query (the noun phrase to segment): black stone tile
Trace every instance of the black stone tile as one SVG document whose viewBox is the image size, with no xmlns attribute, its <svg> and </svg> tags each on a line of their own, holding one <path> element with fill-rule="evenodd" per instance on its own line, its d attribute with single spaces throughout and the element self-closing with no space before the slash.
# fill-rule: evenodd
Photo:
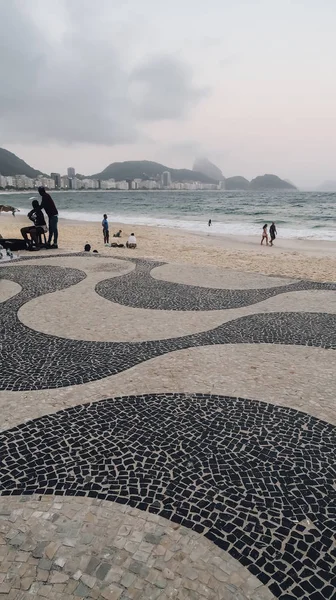
<svg viewBox="0 0 336 600">
<path fill-rule="evenodd" d="M 51 494 L 62 495 L 81 495 L 128 504 L 172 520 L 203 534 L 238 560 L 260 579 L 278 597 L 306 598 L 308 594 L 323 595 L 333 585 L 328 576 L 336 564 L 332 542 L 335 531 L 333 527 L 336 427 L 291 409 L 246 399 L 196 394 L 149 394 L 107 400 L 79 406 L 26 423 L 0 434 L 1 459 L 0 490 L 1 495 Z M 292 489 L 298 490 L 307 503 L 307 513 L 314 524 L 314 530 L 299 530 L 305 539 L 304 543 L 294 535 L 298 530 L 302 512 Z M 315 561 L 309 558 L 309 550 L 314 550 Z M 311 505 L 317 507 L 316 515 L 312 512 Z M 269 451 L 260 453 L 261 446 Z"/>
<path fill-rule="evenodd" d="M 125 342 L 93 342 L 72 340 L 44 334 L 25 326 L 17 317 L 17 312 L 23 304 L 36 297 L 71 286 L 85 278 L 85 273 L 76 269 L 53 266 L 28 265 L 0 266 L 0 276 L 19 283 L 22 288 L 21 292 L 1 305 L 0 328 L 2 335 L 2 349 L 0 357 L 0 389 L 16 391 L 55 388 L 86 383 L 121 372 L 150 359 L 181 349 L 217 344 L 254 343 L 305 345 L 335 349 L 336 315 L 320 313 L 265 313 L 239 318 L 206 332 L 175 338 L 135 343 Z M 258 290 L 215 290 L 154 280 L 149 273 L 158 263 L 137 260 L 137 268 L 134 272 L 107 280 L 97 285 L 97 291 L 107 297 L 111 293 L 121 295 L 110 299 L 132 306 L 136 303 L 143 308 L 178 310 L 210 310 L 250 305 L 280 293 L 306 289 L 336 289 L 336 285 L 310 282 L 301 282 L 287 286 Z M 298 501 L 302 501 L 304 515 L 308 499 L 303 498 L 299 488 L 291 491 Z M 268 507 L 274 505 L 275 489 L 265 501 Z M 253 487 L 246 485 L 247 494 L 253 494 Z M 211 476 L 217 479 L 221 475 L 213 471 Z M 263 457 L 263 452 L 259 447 L 258 456 Z M 248 501 L 241 506 L 248 508 Z M 132 289 L 135 281 L 136 294 Z"/>
</svg>

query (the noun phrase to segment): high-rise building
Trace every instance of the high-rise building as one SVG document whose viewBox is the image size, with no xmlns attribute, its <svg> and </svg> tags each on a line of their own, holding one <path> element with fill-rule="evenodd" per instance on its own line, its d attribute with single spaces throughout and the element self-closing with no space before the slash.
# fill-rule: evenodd
<svg viewBox="0 0 336 600">
<path fill-rule="evenodd" d="M 59 173 L 51 173 L 51 177 L 55 182 L 55 187 L 56 189 L 60 189 L 61 187 L 61 177 Z"/>
<path fill-rule="evenodd" d="M 69 178 L 74 178 L 76 174 L 75 168 L 71 167 L 70 166 L 67 170 L 68 179 Z"/>
<path fill-rule="evenodd" d="M 168 171 L 164 171 L 161 176 L 161 181 L 162 187 L 166 188 L 170 186 L 172 182 L 171 177 L 171 173 Z"/>
<path fill-rule="evenodd" d="M 75 177 L 68 178 L 69 184 L 69 189 L 76 190 L 78 186 L 77 185 L 77 181 L 78 181 L 76 177 Z"/>
</svg>

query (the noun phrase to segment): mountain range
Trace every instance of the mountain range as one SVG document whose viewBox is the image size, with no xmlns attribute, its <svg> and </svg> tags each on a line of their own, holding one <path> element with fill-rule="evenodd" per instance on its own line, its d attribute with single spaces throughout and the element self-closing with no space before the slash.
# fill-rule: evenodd
<svg viewBox="0 0 336 600">
<path fill-rule="evenodd" d="M 109 165 L 102 171 L 89 177 L 97 179 L 104 180 L 112 178 L 116 180 L 137 179 L 151 179 L 162 175 L 163 172 L 170 171 L 172 182 L 188 182 L 197 180 L 203 183 L 216 183 L 216 181 L 205 173 L 187 169 L 173 169 L 159 163 L 145 160 L 141 161 L 134 161 L 116 162 Z"/>
<path fill-rule="evenodd" d="M 194 163 L 193 170 L 203 173 L 216 180 L 225 182 L 225 189 L 230 190 L 256 190 L 287 189 L 298 189 L 287 180 L 281 180 L 278 176 L 270 174 L 266 174 L 262 176 L 258 176 L 250 182 L 245 178 L 241 176 L 237 176 L 225 178 L 221 170 L 216 165 L 212 163 L 206 158 L 199 158 Z"/>
<path fill-rule="evenodd" d="M 164 171 L 170 171 L 172 182 L 185 182 L 198 181 L 202 183 L 214 183 L 223 182 L 223 188 L 230 190 L 262 190 L 281 189 L 285 190 L 296 189 L 291 183 L 274 175 L 268 174 L 257 177 L 251 181 L 241 176 L 225 178 L 221 170 L 207 159 L 203 158 L 195 161 L 192 169 L 174 169 L 153 161 L 135 161 L 115 162 L 109 165 L 101 172 L 88 176 L 95 179 L 113 179 L 117 181 L 131 179 L 153 179 L 161 176 Z M 5 176 L 22 175 L 32 178 L 38 177 L 42 172 L 33 168 L 13 153 L 0 147 L 0 174 Z"/>
</svg>

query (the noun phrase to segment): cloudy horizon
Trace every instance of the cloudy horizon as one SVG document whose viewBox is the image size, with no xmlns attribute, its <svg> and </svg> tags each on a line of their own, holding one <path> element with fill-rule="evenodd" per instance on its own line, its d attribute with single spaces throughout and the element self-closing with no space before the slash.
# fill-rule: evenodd
<svg viewBox="0 0 336 600">
<path fill-rule="evenodd" d="M 110 0 L 18 0 L 0 0 L 1 20 L 0 54 L 2 81 L 0 93 L 0 146 L 12 151 L 34 167 L 45 172 L 65 172 L 68 166 L 74 166 L 78 172 L 88 174 L 99 172 L 113 161 L 153 159 L 173 167 L 191 168 L 195 157 L 205 156 L 222 169 L 224 176 L 242 175 L 250 179 L 263 173 L 274 173 L 301 186 L 309 187 L 336 178 L 334 158 L 336 151 L 336 86 L 334 78 L 336 7 L 332 0 L 238 0 L 234 3 L 224 0 L 209 0 L 206 5 L 199 0 L 173 0 L 163 6 L 155 0 L 126 0 L 121 6 Z"/>
</svg>

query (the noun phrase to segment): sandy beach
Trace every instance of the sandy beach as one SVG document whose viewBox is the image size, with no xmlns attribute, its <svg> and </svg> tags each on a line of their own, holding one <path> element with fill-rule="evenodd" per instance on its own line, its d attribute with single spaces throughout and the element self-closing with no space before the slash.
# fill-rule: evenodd
<svg viewBox="0 0 336 600">
<path fill-rule="evenodd" d="M 132 252 L 132 256 L 173 262 L 232 269 L 247 272 L 256 272 L 268 275 L 284 276 L 321 281 L 336 281 L 336 242 L 285 239 L 281 239 L 281 232 L 273 247 L 260 246 L 259 238 L 216 235 L 215 227 L 211 229 L 207 235 L 158 227 L 134 225 L 110 222 L 110 235 L 119 229 L 123 230 L 121 242 L 125 243 L 129 234 L 134 231 L 138 242 L 138 248 Z M 59 219 L 59 250 L 64 251 L 82 251 L 85 243 L 89 242 L 92 248 L 105 255 L 130 256 L 130 251 L 126 249 L 110 248 L 104 246 L 100 223 L 92 222 L 74 221 Z M 18 216 L 14 218 L 10 215 L 2 214 L 0 220 L 0 232 L 3 237 L 20 237 L 20 228 L 28 224 L 28 219 L 24 216 Z"/>
</svg>

